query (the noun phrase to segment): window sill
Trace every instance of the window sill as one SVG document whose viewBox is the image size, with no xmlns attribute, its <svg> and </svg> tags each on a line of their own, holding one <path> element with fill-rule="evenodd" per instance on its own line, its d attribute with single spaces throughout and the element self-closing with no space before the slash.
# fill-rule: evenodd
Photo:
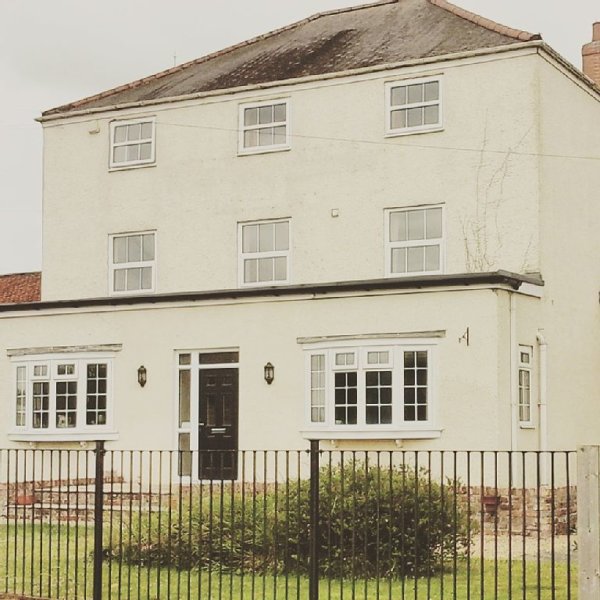
<svg viewBox="0 0 600 600">
<path fill-rule="evenodd" d="M 119 165 L 109 166 L 108 172 L 114 172 L 151 167 L 156 167 L 157 165 L 156 160 L 151 162 Z"/>
<path fill-rule="evenodd" d="M 536 426 L 534 424 L 520 423 L 519 425 L 520 429 L 528 430 L 532 430 L 536 429 Z"/>
<path fill-rule="evenodd" d="M 248 156 L 280 152 L 291 151 L 291 145 L 284 145 L 286 146 L 266 147 L 247 149 L 238 149 L 238 156 Z"/>
<path fill-rule="evenodd" d="M 13 430 L 7 436 L 10 441 L 23 442 L 42 442 L 46 443 L 57 442 L 82 442 L 105 441 L 113 441 L 119 439 L 119 434 L 115 431 L 79 432 L 61 433 L 18 432 Z"/>
<path fill-rule="evenodd" d="M 380 430 L 343 430 L 321 429 L 305 429 L 300 432 L 305 439 L 340 440 L 399 440 L 422 439 L 433 439 L 440 438 L 442 433 L 443 429 L 433 427 L 428 429 Z"/>
<path fill-rule="evenodd" d="M 444 127 L 441 125 L 437 125 L 433 127 L 409 129 L 405 130 L 387 131 L 384 135 L 385 138 L 389 138 L 400 137 L 410 135 L 415 135 L 428 133 L 439 132 L 443 131 Z"/>
</svg>

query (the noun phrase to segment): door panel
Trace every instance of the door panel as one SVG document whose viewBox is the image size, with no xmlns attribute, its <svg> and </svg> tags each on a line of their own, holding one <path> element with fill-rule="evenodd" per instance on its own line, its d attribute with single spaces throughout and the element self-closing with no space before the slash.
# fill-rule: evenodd
<svg viewBox="0 0 600 600">
<path fill-rule="evenodd" d="M 238 385 L 238 370 L 234 368 L 220 368 L 216 369 L 199 369 L 199 479 L 206 479 L 229 480 L 237 478 L 238 425 L 238 406 L 239 402 Z"/>
</svg>

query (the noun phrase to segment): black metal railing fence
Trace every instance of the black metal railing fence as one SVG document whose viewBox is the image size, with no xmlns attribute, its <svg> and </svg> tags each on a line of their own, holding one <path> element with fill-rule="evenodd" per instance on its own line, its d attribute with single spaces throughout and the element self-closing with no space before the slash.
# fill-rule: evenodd
<svg viewBox="0 0 600 600">
<path fill-rule="evenodd" d="M 0 595 L 60 599 L 256 599 L 470 599 L 569 599 L 577 597 L 575 452 L 436 451 L 324 449 L 312 441 L 310 450 L 281 450 L 222 452 L 138 451 L 106 450 L 101 442 L 92 449 L 0 449 Z"/>
</svg>

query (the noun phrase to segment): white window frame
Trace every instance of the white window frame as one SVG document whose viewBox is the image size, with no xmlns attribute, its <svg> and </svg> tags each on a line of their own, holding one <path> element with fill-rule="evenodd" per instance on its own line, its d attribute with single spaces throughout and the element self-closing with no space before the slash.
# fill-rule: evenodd
<svg viewBox="0 0 600 600">
<path fill-rule="evenodd" d="M 445 249 L 446 233 L 446 213 L 444 204 L 433 204 L 419 205 L 404 207 L 388 208 L 384 212 L 385 276 L 389 278 L 411 277 L 425 275 L 443 274 L 445 271 L 445 266 L 446 254 Z M 430 209 L 441 209 L 441 220 L 442 234 L 441 238 L 424 239 L 400 241 L 390 241 L 390 218 L 393 213 L 406 212 Z M 439 246 L 440 252 L 440 267 L 438 270 L 420 271 L 414 271 L 401 273 L 392 271 L 392 249 L 399 248 L 419 247 L 420 246 Z"/>
<path fill-rule="evenodd" d="M 348 341 L 315 343 L 304 345 L 305 359 L 305 424 L 302 434 L 308 438 L 333 439 L 431 439 L 440 437 L 441 433 L 438 423 L 438 341 L 430 339 L 406 339 L 399 343 L 386 338 L 385 339 L 361 340 L 350 346 Z M 429 418 L 425 421 L 404 421 L 404 351 L 427 351 L 428 355 L 427 405 Z M 335 424 L 334 378 L 336 373 L 343 369 L 335 365 L 335 354 L 339 352 L 352 352 L 356 352 L 357 362 L 354 367 L 346 367 L 357 372 L 357 424 Z M 381 370 L 392 370 L 392 424 L 366 424 L 366 372 Z M 312 355 L 325 355 L 325 422 L 311 422 L 311 359 Z M 384 364 L 367 364 L 368 351 L 389 351 L 389 362 Z"/>
<path fill-rule="evenodd" d="M 289 150 L 291 147 L 291 104 L 289 98 L 277 98 L 257 102 L 245 103 L 239 105 L 239 121 L 238 154 L 242 155 L 259 154 Z M 275 123 L 286 126 L 286 138 L 284 143 L 265 146 L 259 146 L 245 147 L 245 132 L 251 130 L 274 126 Z M 255 108 L 278 105 L 279 104 L 286 104 L 286 122 L 275 122 L 269 124 L 260 124 L 249 126 L 245 126 L 245 110 Z"/>
<path fill-rule="evenodd" d="M 291 218 L 279 218 L 254 221 L 238 222 L 238 283 L 240 287 L 270 287 L 289 284 L 291 280 L 291 259 L 292 235 Z M 288 223 L 288 250 L 260 251 L 243 253 L 243 227 L 255 225 Z M 276 258 L 286 257 L 286 280 L 274 280 L 262 282 L 250 282 L 246 283 L 244 279 L 245 271 L 243 262 L 247 259 Z"/>
<path fill-rule="evenodd" d="M 12 360 L 12 388 L 10 418 L 9 439 L 16 441 L 78 441 L 113 440 L 119 438 L 113 426 L 114 353 L 98 353 L 48 354 L 42 355 L 19 357 Z M 106 387 L 106 422 L 99 425 L 86 425 L 87 403 L 87 368 L 89 364 L 107 364 Z M 77 423 L 75 427 L 65 427 L 61 428 L 56 426 L 56 383 L 77 381 Z M 47 428 L 33 428 L 33 391 L 34 383 L 48 382 L 49 394 L 49 419 Z M 16 425 L 17 413 L 17 374 L 19 366 L 26 369 L 25 424 L 20 426 Z M 58 375 L 58 364 L 75 364 L 75 374 Z M 48 365 L 47 377 L 33 375 L 35 365 Z"/>
<path fill-rule="evenodd" d="M 110 136 L 109 143 L 109 170 L 118 170 L 141 166 L 152 165 L 156 163 L 156 121 L 155 116 L 124 120 L 115 120 L 110 122 L 109 132 Z M 145 138 L 129 142 L 114 142 L 114 136 L 116 127 L 141 124 L 145 124 L 150 122 L 152 129 L 152 133 L 151 138 Z M 130 161 L 115 162 L 113 158 L 115 147 L 136 145 L 151 142 L 151 152 L 149 158 Z"/>
<path fill-rule="evenodd" d="M 518 358 L 517 384 L 518 402 L 518 418 L 519 426 L 524 429 L 534 428 L 533 400 L 534 396 L 533 375 L 533 346 L 519 345 L 518 350 L 519 355 Z M 529 402 L 525 404 L 521 402 L 521 373 L 526 371 L 529 375 Z M 521 419 L 521 409 L 525 406 L 529 407 L 529 420 Z M 522 353 L 526 354 L 529 358 L 529 362 L 522 361 Z"/>
<path fill-rule="evenodd" d="M 108 239 L 108 284 L 109 294 L 115 296 L 147 294 L 151 294 L 156 291 L 157 269 L 157 259 L 158 237 L 156 230 L 148 230 L 144 231 L 135 231 L 109 234 Z M 114 264 L 114 239 L 124 237 L 140 236 L 154 234 L 154 260 L 140 261 Z M 146 289 L 126 290 L 118 291 L 114 289 L 114 272 L 118 270 L 134 268 L 146 268 L 148 267 L 152 268 L 152 284 L 150 289 Z"/>
<path fill-rule="evenodd" d="M 443 79 L 441 75 L 392 81 L 385 83 L 385 137 L 394 137 L 413 134 L 439 131 L 443 130 Z M 438 104 L 439 116 L 438 123 L 425 125 L 392 129 L 391 122 L 391 114 L 393 110 L 398 110 L 400 106 L 392 106 L 391 101 L 392 89 L 398 87 L 407 86 L 417 84 L 425 84 L 431 82 L 438 82 L 439 88 L 439 97 L 437 101 L 431 101 L 412 104 L 402 105 L 408 108 L 415 108 Z"/>
</svg>

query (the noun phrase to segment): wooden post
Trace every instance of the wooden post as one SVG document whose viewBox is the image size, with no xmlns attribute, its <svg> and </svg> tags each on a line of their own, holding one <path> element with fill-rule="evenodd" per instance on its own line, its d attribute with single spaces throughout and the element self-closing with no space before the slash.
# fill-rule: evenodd
<svg viewBox="0 0 600 600">
<path fill-rule="evenodd" d="M 577 491 L 577 526 L 579 565 L 579 600 L 598 600 L 600 596 L 600 481 L 599 477 L 600 461 L 600 446 L 582 446 L 578 448 Z"/>
</svg>

